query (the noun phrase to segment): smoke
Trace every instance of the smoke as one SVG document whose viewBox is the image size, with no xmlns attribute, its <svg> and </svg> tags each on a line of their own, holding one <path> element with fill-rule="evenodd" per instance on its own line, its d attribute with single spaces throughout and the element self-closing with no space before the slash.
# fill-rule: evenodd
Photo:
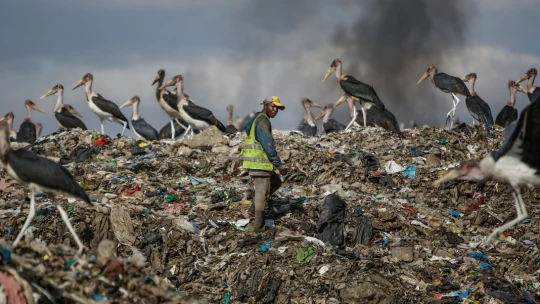
<svg viewBox="0 0 540 304">
<path fill-rule="evenodd" d="M 408 122 L 411 118 L 422 124 L 440 124 L 444 118 L 440 113 L 446 113 L 451 107 L 451 98 L 433 87 L 428 81 L 416 86 L 418 80 L 431 64 L 435 64 L 441 72 L 449 69 L 443 65 L 446 54 L 459 51 L 464 46 L 468 14 L 471 10 L 471 2 L 467 2 L 467 11 L 465 13 L 463 1 L 429 0 L 377 0 L 359 4 L 355 1 L 345 2 L 346 6 L 362 5 L 361 9 L 363 13 L 348 30 L 344 25 L 338 26 L 331 37 L 331 42 L 345 48 L 345 55 L 341 58 L 344 64 L 344 72 L 353 75 L 363 82 L 372 84 L 388 109 L 394 113 L 399 121 Z"/>
</svg>

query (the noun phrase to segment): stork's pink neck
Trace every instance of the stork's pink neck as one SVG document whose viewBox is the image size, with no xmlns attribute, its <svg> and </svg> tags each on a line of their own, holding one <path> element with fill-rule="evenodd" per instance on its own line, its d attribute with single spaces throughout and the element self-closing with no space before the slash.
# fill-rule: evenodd
<svg viewBox="0 0 540 304">
<path fill-rule="evenodd" d="M 88 100 L 90 100 L 92 93 L 92 81 L 94 80 L 90 80 L 85 83 L 85 90 Z"/>
<path fill-rule="evenodd" d="M 179 101 L 185 98 L 183 86 L 183 80 L 181 80 L 176 83 L 177 88 L 177 100 Z"/>
<path fill-rule="evenodd" d="M 475 91 L 475 86 L 476 78 L 470 78 L 469 81 L 471 89 L 470 87 L 470 89 L 472 96 L 473 96 L 477 95 Z"/>
<path fill-rule="evenodd" d="M 315 124 L 314 123 L 313 117 L 311 113 L 309 104 L 306 102 L 302 104 L 305 110 L 306 114 L 304 117 L 304 119 L 307 123 L 311 124 Z"/>
<path fill-rule="evenodd" d="M 62 107 L 63 103 L 63 90 L 59 90 L 57 93 L 57 102 L 53 111 L 54 112 L 55 112 Z"/>
<path fill-rule="evenodd" d="M 139 114 L 139 101 L 138 101 L 133 104 L 133 109 L 132 120 L 137 120 L 143 117 L 140 115 Z"/>
<path fill-rule="evenodd" d="M 527 87 L 529 90 L 534 87 L 534 83 L 536 75 L 537 74 L 532 74 L 530 78 L 529 77 Z"/>
<path fill-rule="evenodd" d="M 338 80 L 339 81 L 343 75 L 342 70 L 342 63 L 340 62 L 338 62 L 336 66 L 336 70 L 335 75 Z"/>
<path fill-rule="evenodd" d="M 327 108 L 326 112 L 323 119 L 323 123 L 327 123 L 330 118 L 331 115 L 333 111 L 333 108 Z"/>
<path fill-rule="evenodd" d="M 30 105 L 26 105 L 27 113 L 27 118 L 26 116 L 25 121 L 30 121 L 32 117 L 32 109 Z"/>
<path fill-rule="evenodd" d="M 511 88 L 510 91 L 510 101 L 507 103 L 513 107 L 515 106 L 516 100 L 516 96 L 517 90 L 513 88 Z"/>
<path fill-rule="evenodd" d="M 227 109 L 227 125 L 233 125 L 233 114 L 231 110 Z"/>
</svg>

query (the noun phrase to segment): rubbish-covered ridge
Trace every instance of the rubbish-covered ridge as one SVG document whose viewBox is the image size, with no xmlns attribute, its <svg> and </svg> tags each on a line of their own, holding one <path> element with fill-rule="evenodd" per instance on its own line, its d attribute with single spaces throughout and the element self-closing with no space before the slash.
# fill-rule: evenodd
<svg viewBox="0 0 540 304">
<path fill-rule="evenodd" d="M 291 131 L 275 131 L 276 145 L 284 163 L 281 173 L 285 183 L 268 202 L 264 232 L 257 234 L 248 228 L 251 199 L 250 178 L 242 169 L 241 150 L 244 133 L 226 137 L 212 127 L 184 142 L 162 141 L 148 142 L 131 139 L 102 137 L 91 131 L 72 130 L 46 137 L 29 146 L 13 143 L 13 147 L 25 148 L 63 164 L 91 196 L 92 206 L 59 197 L 38 196 L 36 215 L 21 244 L 13 249 L 11 245 L 22 226 L 29 210 L 29 190 L 8 178 L 5 169 L 0 170 L 1 209 L 0 272 L 0 303 L 113 303 L 532 303 L 540 301 L 539 204 L 540 192 L 536 189 L 522 189 L 530 218 L 500 235 L 490 248 L 482 248 L 480 243 L 493 229 L 516 217 L 512 196 L 508 185 L 491 181 L 483 185 L 465 181 L 448 182 L 437 188 L 431 184 L 449 169 L 468 159 L 479 159 L 500 147 L 504 132 L 461 125 L 449 130 L 428 127 L 404 131 L 405 139 L 381 129 L 367 128 L 308 138 Z M 75 256 L 77 249 L 52 200 L 63 206 L 87 249 L 82 257 Z"/>
</svg>

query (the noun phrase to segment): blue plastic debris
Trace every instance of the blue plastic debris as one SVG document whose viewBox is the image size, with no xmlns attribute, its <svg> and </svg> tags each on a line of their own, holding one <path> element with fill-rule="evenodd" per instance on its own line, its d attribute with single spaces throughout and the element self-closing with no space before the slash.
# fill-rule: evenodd
<svg viewBox="0 0 540 304">
<path fill-rule="evenodd" d="M 461 217 L 460 213 L 456 211 L 452 210 L 449 211 L 451 215 L 452 216 L 458 219 Z"/>
<path fill-rule="evenodd" d="M 8 227 L 8 235 L 11 235 L 13 231 L 13 228 L 12 227 Z"/>
<path fill-rule="evenodd" d="M 265 227 L 271 228 L 275 227 L 275 221 L 272 219 L 266 219 L 265 222 Z"/>
<path fill-rule="evenodd" d="M 477 260 L 484 261 L 488 263 L 489 263 L 489 261 L 488 257 L 484 254 L 480 252 L 476 252 L 474 253 L 470 253 L 469 252 L 468 257 L 473 258 Z"/>
<path fill-rule="evenodd" d="M 11 251 L 5 248 L 0 248 L 0 253 L 9 264 L 11 261 Z"/>
<path fill-rule="evenodd" d="M 416 175 L 416 170 L 417 166 L 415 165 L 409 165 L 405 170 L 401 172 L 402 175 L 411 179 L 414 179 Z"/>
<path fill-rule="evenodd" d="M 107 300 L 107 297 L 97 294 L 92 294 L 92 298 L 97 302 L 99 302 Z"/>
<path fill-rule="evenodd" d="M 223 299 L 222 304 L 230 304 L 231 302 L 231 292 L 227 292 L 224 296 L 224 301 Z"/>
<path fill-rule="evenodd" d="M 521 222 L 524 223 L 529 223 L 532 221 L 528 218 L 526 219 L 525 219 Z"/>
<path fill-rule="evenodd" d="M 471 294 L 472 294 L 472 288 L 471 290 L 470 288 L 465 291 L 459 294 L 457 300 L 459 302 L 461 302 Z"/>
<path fill-rule="evenodd" d="M 389 243 L 389 241 L 387 237 L 384 237 L 383 240 L 383 246 L 387 246 Z"/>
<path fill-rule="evenodd" d="M 527 291 L 523 289 L 521 291 L 525 298 L 528 304 L 529 303 L 534 304 L 535 302 L 529 295 Z"/>
<path fill-rule="evenodd" d="M 483 262 L 480 265 L 480 270 L 484 271 L 487 270 L 491 270 L 492 268 L 492 267 L 489 263 Z"/>
<path fill-rule="evenodd" d="M 271 248 L 273 247 L 272 244 L 264 244 L 259 248 L 259 252 L 266 252 Z"/>
<path fill-rule="evenodd" d="M 422 155 L 420 151 L 415 147 L 414 147 L 410 149 L 412 150 L 411 151 L 413 155 L 413 157 L 417 157 Z"/>
</svg>

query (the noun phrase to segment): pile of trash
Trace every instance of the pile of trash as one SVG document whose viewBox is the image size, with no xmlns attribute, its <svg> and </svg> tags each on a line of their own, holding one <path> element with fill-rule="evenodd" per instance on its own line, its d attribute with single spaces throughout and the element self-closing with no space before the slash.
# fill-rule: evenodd
<svg viewBox="0 0 540 304">
<path fill-rule="evenodd" d="M 13 143 L 14 147 L 27 149 L 63 164 L 90 195 L 92 206 L 61 197 L 38 195 L 36 216 L 18 248 L 11 247 L 29 211 L 29 190 L 8 178 L 5 170 L 0 170 L 0 227 L 3 238 L 0 242 L 0 303 L 6 299 L 15 303 L 56 303 L 62 302 L 97 303 L 108 300 L 118 303 L 453 303 L 536 303 L 540 298 L 540 226 L 538 222 L 540 190 L 522 189 L 530 217 L 499 236 L 492 246 L 484 248 L 479 245 L 492 230 L 517 216 L 508 185 L 492 182 L 482 184 L 455 180 L 435 188 L 431 183 L 450 169 L 469 159 L 480 159 L 501 146 L 503 131 L 460 125 L 450 130 L 427 127 L 404 131 L 405 139 L 379 128 L 360 128 L 318 137 L 306 137 L 294 131 L 274 131 L 277 147 L 284 164 L 279 170 L 285 183 L 269 200 L 265 215 L 265 231 L 256 233 L 248 227 L 251 219 L 248 212 L 253 197 L 249 175 L 242 170 L 241 149 L 244 135 L 239 133 L 226 137 L 212 127 L 183 142 L 165 140 L 149 142 L 127 138 L 111 138 L 89 131 L 71 130 L 41 138 L 32 145 Z M 77 247 L 54 205 L 57 201 L 64 206 L 74 227 L 87 249 L 82 257 L 76 256 Z"/>
</svg>

